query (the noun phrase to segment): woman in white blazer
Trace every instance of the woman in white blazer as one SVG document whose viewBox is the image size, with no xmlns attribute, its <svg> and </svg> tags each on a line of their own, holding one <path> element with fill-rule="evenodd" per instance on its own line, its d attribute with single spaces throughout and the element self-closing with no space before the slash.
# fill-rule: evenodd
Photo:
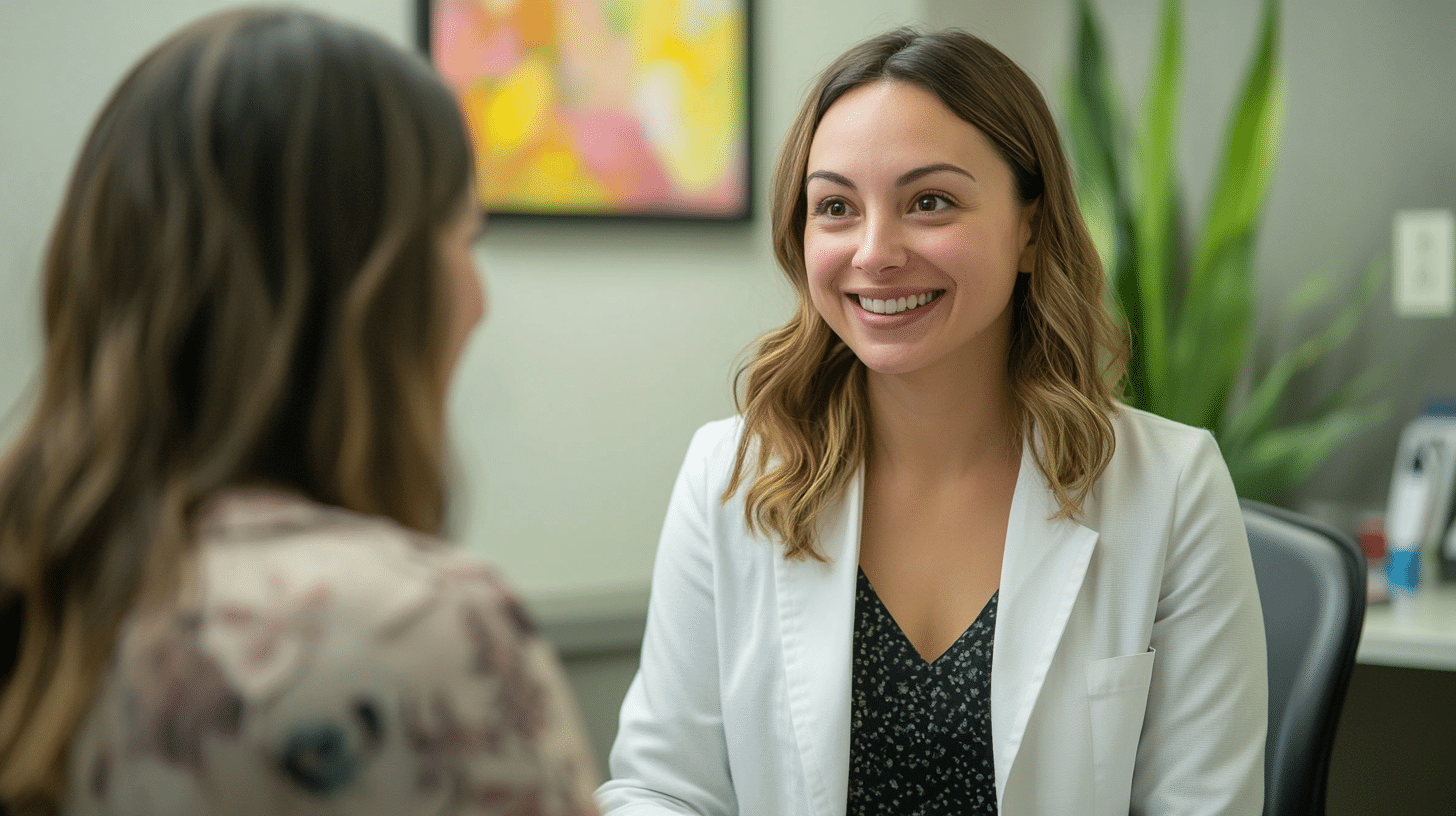
<svg viewBox="0 0 1456 816">
<path fill-rule="evenodd" d="M 605 813 L 833 816 L 876 813 L 1127 814 L 1257 814 L 1261 811 L 1267 702 L 1263 628 L 1248 548 L 1232 483 L 1210 434 L 1123 406 L 1114 397 L 1123 342 L 1105 308 L 1103 271 L 1078 210 L 1052 118 L 1033 82 L 998 50 L 964 32 L 919 33 L 901 29 L 858 44 L 824 71 L 790 131 L 775 177 L 774 232 L 777 257 L 799 297 L 795 318 L 763 339 L 746 369 L 740 417 L 707 425 L 694 436 L 672 495 L 657 558 L 640 670 L 624 703 L 608 781 L 596 794 Z"/>
</svg>

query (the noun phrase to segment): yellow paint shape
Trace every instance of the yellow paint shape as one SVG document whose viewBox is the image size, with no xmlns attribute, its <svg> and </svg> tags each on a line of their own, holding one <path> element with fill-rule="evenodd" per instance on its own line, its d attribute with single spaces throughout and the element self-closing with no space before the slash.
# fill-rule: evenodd
<svg viewBox="0 0 1456 816">
<path fill-rule="evenodd" d="M 683 12 L 681 0 L 638 0 L 633 9 L 634 13 L 631 22 L 631 35 L 639 47 L 639 59 L 650 58 L 663 41 L 676 37 L 682 22 Z"/>
<path fill-rule="evenodd" d="M 508 183 L 495 188 L 495 201 L 505 209 L 531 211 L 559 211 L 565 202 L 570 202 L 569 206 L 585 211 L 611 204 L 609 192 L 596 180 L 590 177 L 572 155 L 558 149 L 545 148 L 532 155 L 520 157 L 525 163 Z"/>
<path fill-rule="evenodd" d="M 565 183 L 582 172 L 574 156 L 569 152 L 557 150 L 545 150 L 537 157 L 537 168 L 543 177 L 560 182 Z"/>
<path fill-rule="evenodd" d="M 499 154 L 511 152 L 524 144 L 540 131 L 546 122 L 554 101 L 554 87 L 549 64 L 539 57 L 529 57 L 519 67 L 500 82 L 492 96 L 486 117 L 486 139 L 492 153 Z"/>
<path fill-rule="evenodd" d="M 655 97 L 678 123 L 676 129 L 649 128 L 671 179 L 682 189 L 696 193 L 714 189 L 742 147 L 738 136 L 744 118 L 742 76 L 731 68 L 742 43 L 742 17 L 727 15 L 691 41 L 668 39 L 657 43 L 656 58 L 640 69 L 639 92 Z"/>
</svg>

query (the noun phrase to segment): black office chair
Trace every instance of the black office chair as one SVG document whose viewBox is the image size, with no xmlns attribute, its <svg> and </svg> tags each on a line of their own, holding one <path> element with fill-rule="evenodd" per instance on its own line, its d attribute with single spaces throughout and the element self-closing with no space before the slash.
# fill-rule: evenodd
<svg viewBox="0 0 1456 816">
<path fill-rule="evenodd" d="M 1266 746 L 1265 816 L 1323 816 L 1331 753 L 1341 710 L 1353 668 L 1364 617 L 1366 573 L 1365 557 L 1353 539 L 1329 526 L 1290 511 L 1249 500 L 1241 500 L 1262 605 L 1268 648 L 1269 728 Z"/>
</svg>

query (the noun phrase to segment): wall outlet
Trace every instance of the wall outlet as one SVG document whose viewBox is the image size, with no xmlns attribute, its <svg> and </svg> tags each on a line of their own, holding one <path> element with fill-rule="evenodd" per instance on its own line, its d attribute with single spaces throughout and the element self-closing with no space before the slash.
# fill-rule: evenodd
<svg viewBox="0 0 1456 816">
<path fill-rule="evenodd" d="M 1394 254 L 1393 306 L 1397 315 L 1411 317 L 1434 317 L 1449 316 L 1456 312 L 1456 218 L 1450 209 L 1412 210 L 1397 212 L 1394 219 Z"/>
</svg>

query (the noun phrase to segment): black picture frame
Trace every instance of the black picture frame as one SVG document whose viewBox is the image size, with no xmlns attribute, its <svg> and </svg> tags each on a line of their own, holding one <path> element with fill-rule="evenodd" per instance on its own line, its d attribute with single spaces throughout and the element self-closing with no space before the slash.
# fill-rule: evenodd
<svg viewBox="0 0 1456 816">
<path fill-rule="evenodd" d="M 753 220 L 755 208 L 753 130 L 753 0 L 730 0 L 738 16 L 738 62 L 725 70 L 737 71 L 740 93 L 734 101 L 738 108 L 738 124 L 734 134 L 737 144 L 736 168 L 725 170 L 724 174 L 735 186 L 735 195 L 730 207 L 697 207 L 688 199 L 600 208 L 564 197 L 560 202 L 538 201 L 526 204 L 487 197 L 484 183 L 481 189 L 481 205 L 490 216 L 525 219 L 578 219 L 592 221 L 626 220 L 742 223 Z M 444 24 L 436 16 L 450 11 L 452 3 L 470 5 L 463 0 L 416 0 L 416 42 L 422 53 L 439 69 L 455 92 L 469 121 L 471 106 L 461 80 L 451 76 L 437 50 L 436 26 Z M 523 3 L 550 5 L 551 0 L 519 0 Z M 482 174 L 492 173 L 492 167 L 481 167 Z M 477 156 L 489 149 L 477 145 Z M 552 81 L 560 84 L 562 77 L 553 74 Z M 482 77 L 479 82 L 489 83 L 493 77 Z M 472 139 L 480 128 L 472 125 Z"/>
</svg>

